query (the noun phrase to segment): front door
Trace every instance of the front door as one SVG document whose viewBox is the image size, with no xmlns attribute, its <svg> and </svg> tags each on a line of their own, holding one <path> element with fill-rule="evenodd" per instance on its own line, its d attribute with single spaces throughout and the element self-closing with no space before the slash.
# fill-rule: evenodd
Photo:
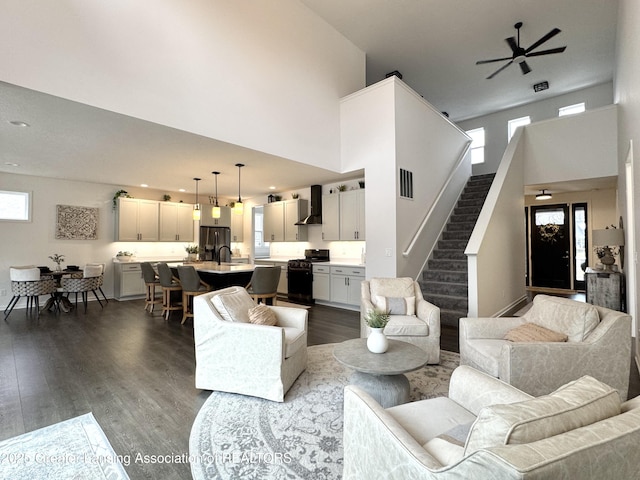
<svg viewBox="0 0 640 480">
<path fill-rule="evenodd" d="M 531 286 L 540 287 L 567 289 L 571 288 L 570 277 L 570 246 L 569 209 L 567 205 L 531 206 Z"/>
</svg>

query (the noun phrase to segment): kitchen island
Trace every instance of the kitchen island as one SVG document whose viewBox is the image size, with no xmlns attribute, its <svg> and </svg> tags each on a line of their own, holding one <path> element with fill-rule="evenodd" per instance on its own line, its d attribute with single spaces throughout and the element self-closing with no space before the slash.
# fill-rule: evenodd
<svg viewBox="0 0 640 480">
<path fill-rule="evenodd" d="M 231 286 L 245 286 L 250 282 L 253 271 L 257 265 L 243 263 L 223 262 L 220 264 L 210 261 L 192 262 L 185 263 L 181 262 L 174 262 L 168 263 L 168 266 L 176 270 L 175 274 L 177 275 L 177 266 L 185 265 L 194 267 L 203 281 L 211 286 L 215 290 Z"/>
</svg>

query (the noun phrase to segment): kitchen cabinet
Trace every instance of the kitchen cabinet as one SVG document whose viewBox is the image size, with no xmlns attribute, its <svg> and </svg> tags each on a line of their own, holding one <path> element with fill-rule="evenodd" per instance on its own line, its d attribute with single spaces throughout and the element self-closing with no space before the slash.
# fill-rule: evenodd
<svg viewBox="0 0 640 480">
<path fill-rule="evenodd" d="M 312 290 L 314 299 L 316 300 L 331 301 L 330 290 L 330 267 L 325 265 L 321 265 L 313 264 L 313 286 Z"/>
<path fill-rule="evenodd" d="M 361 267 L 336 267 L 330 267 L 330 294 L 331 302 L 346 304 L 355 306 L 360 304 L 361 290 L 360 284 L 365 279 L 365 268 Z"/>
<path fill-rule="evenodd" d="M 294 199 L 284 202 L 284 216 L 283 220 L 284 224 L 284 241 L 307 241 L 307 225 L 297 225 L 295 224 L 308 216 L 308 201 L 301 199 Z"/>
<path fill-rule="evenodd" d="M 145 286 L 140 263 L 114 263 L 115 268 L 114 285 L 114 297 L 118 300 L 136 298 L 141 298 L 145 296 Z"/>
<path fill-rule="evenodd" d="M 303 226 L 295 225 L 299 220 L 304 219 L 307 215 L 308 204 L 307 200 L 295 199 L 294 200 L 273 202 L 264 205 L 263 210 L 264 239 L 268 242 L 281 241 L 307 241 L 307 226 Z"/>
<path fill-rule="evenodd" d="M 340 213 L 340 240 L 365 240 L 365 204 L 364 189 L 340 192 L 340 205 L 339 209 Z"/>
<path fill-rule="evenodd" d="M 212 218 L 211 213 L 212 205 L 201 205 L 201 215 L 200 226 L 207 226 L 232 227 L 232 212 L 230 207 L 224 206 L 220 206 L 221 214 L 220 218 Z"/>
<path fill-rule="evenodd" d="M 159 241 L 169 241 L 194 242 L 194 232 L 193 205 L 182 203 L 163 202 L 159 204 Z"/>
<path fill-rule="evenodd" d="M 232 214 L 231 217 L 231 242 L 244 242 L 244 214 L 240 215 Z"/>
<path fill-rule="evenodd" d="M 159 202 L 155 201 L 120 197 L 117 201 L 116 224 L 116 241 L 158 241 L 159 237 Z"/>
<path fill-rule="evenodd" d="M 322 195 L 322 239 L 326 241 L 340 240 L 340 213 L 339 209 L 340 205 L 340 195 L 337 194 Z"/>
</svg>

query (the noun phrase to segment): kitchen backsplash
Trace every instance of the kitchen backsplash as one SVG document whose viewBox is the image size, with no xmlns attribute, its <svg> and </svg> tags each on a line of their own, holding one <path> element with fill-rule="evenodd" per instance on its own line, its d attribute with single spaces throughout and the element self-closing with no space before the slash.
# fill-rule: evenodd
<svg viewBox="0 0 640 480">
<path fill-rule="evenodd" d="M 305 249 L 314 248 L 328 248 L 330 251 L 330 258 L 333 260 L 344 259 L 355 260 L 360 260 L 363 250 L 367 247 L 364 241 L 336 241 L 332 242 L 326 242 L 320 247 L 316 247 L 310 242 L 272 242 L 270 248 L 270 257 L 303 258 Z"/>
</svg>

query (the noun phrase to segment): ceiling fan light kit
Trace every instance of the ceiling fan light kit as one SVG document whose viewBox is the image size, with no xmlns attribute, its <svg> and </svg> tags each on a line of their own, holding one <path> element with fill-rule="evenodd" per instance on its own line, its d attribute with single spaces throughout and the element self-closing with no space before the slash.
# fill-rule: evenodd
<svg viewBox="0 0 640 480">
<path fill-rule="evenodd" d="M 554 48 L 546 50 L 534 52 L 534 50 L 561 32 L 557 27 L 553 29 L 526 49 L 520 46 L 520 29 L 523 25 L 522 22 L 517 22 L 514 27 L 517 31 L 517 37 L 510 37 L 505 40 L 513 52 L 511 57 L 507 57 L 476 61 L 477 65 L 506 61 L 508 62 L 486 78 L 489 80 L 515 62 L 519 65 L 523 75 L 530 73 L 531 69 L 526 60 L 530 57 L 540 56 L 565 52 L 566 46 Z"/>
</svg>

